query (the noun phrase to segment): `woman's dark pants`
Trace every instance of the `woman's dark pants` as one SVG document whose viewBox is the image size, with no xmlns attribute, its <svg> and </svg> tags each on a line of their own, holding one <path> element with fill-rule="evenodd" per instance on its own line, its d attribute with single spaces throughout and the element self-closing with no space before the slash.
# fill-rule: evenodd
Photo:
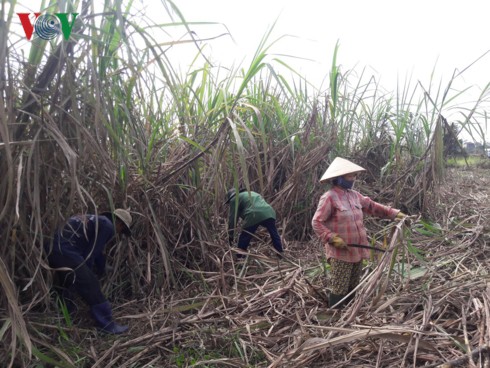
<svg viewBox="0 0 490 368">
<path fill-rule="evenodd" d="M 248 227 L 244 228 L 239 237 L 238 243 L 238 247 L 242 250 L 246 251 L 249 245 L 252 238 L 259 226 L 265 227 L 268 231 L 271 237 L 273 245 L 277 252 L 282 253 L 283 251 L 281 240 L 276 227 L 276 220 L 272 218 L 269 218 L 255 225 Z M 239 254 L 238 257 L 242 257 L 244 256 Z"/>
<path fill-rule="evenodd" d="M 57 253 L 52 253 L 47 257 L 51 268 L 71 268 L 73 271 L 56 271 L 56 276 L 58 277 L 57 288 L 61 298 L 68 299 L 72 290 L 76 291 L 87 304 L 91 306 L 103 303 L 107 300 L 101 290 L 100 284 L 97 275 L 84 263 L 82 263 L 67 256 Z M 69 300 L 64 300 L 68 303 L 69 303 Z"/>
</svg>

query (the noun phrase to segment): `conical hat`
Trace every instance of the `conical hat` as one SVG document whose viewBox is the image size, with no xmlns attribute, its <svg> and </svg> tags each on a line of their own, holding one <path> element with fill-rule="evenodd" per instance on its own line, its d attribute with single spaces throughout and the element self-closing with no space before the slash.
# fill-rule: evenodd
<svg viewBox="0 0 490 368">
<path fill-rule="evenodd" d="M 129 236 L 131 236 L 131 231 L 130 227 L 132 222 L 132 217 L 129 211 L 122 209 L 119 208 L 114 210 L 114 212 L 104 212 L 100 215 L 105 216 L 111 219 L 113 215 L 123 222 L 122 223 L 126 226 L 123 232 L 123 233 Z"/>
<path fill-rule="evenodd" d="M 322 176 L 319 182 L 323 182 L 330 179 L 345 175 L 350 173 L 354 173 L 362 171 L 365 171 L 365 169 L 353 163 L 348 160 L 338 157 L 336 157 L 330 165 Z"/>
<path fill-rule="evenodd" d="M 114 215 L 120 219 L 122 221 L 126 228 L 126 233 L 130 234 L 131 232 L 130 228 L 131 226 L 132 221 L 132 217 L 129 211 L 126 211 L 128 210 L 118 208 L 114 210 Z"/>
</svg>

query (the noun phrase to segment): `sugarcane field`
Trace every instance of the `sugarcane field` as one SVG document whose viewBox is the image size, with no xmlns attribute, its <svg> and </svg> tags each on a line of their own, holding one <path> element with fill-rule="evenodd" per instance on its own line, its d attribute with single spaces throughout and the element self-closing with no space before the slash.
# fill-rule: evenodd
<svg viewBox="0 0 490 368">
<path fill-rule="evenodd" d="M 0 235 L 0 366 L 11 368 L 81 368 L 234 367 L 239 368 L 370 367 L 490 367 L 490 141 L 487 137 L 490 85 L 487 80 L 477 92 L 464 76 L 473 66 L 485 62 L 488 51 L 468 56 L 467 62 L 444 79 L 432 75 L 400 78 L 394 90 L 386 89 L 372 68 L 347 69 L 342 38 L 328 52 L 328 66 L 321 87 L 307 79 L 295 66 L 308 63 L 306 55 L 287 55 L 275 50 L 285 36 L 274 31 L 274 17 L 244 64 L 225 67 L 212 52 L 218 41 L 234 37 L 225 25 L 205 21 L 188 21 L 182 1 L 163 0 L 150 5 L 126 0 L 97 2 L 92 0 L 23 2 L 0 0 Z M 185 68 L 176 62 L 182 49 L 191 50 Z"/>
</svg>

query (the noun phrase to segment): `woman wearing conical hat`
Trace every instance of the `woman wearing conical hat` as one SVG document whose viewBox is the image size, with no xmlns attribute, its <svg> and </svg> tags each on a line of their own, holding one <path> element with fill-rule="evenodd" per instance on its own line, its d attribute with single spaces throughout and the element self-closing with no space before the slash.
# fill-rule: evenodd
<svg viewBox="0 0 490 368">
<path fill-rule="evenodd" d="M 401 219 L 406 216 L 399 210 L 380 204 L 352 189 L 358 173 L 366 170 L 344 158 L 336 157 L 321 178 L 320 182 L 324 183 L 331 182 L 332 186 L 320 199 L 317 209 L 312 220 L 313 230 L 324 245 L 327 259 L 331 266 L 329 306 L 339 308 L 345 303 L 352 299 L 353 295 L 341 302 L 343 298 L 359 284 L 362 268 L 362 259 L 369 259 L 369 249 L 349 246 L 351 244 L 369 246 L 366 229 L 363 222 L 364 214 L 375 216 L 381 218 L 393 219 L 397 218 Z"/>
</svg>

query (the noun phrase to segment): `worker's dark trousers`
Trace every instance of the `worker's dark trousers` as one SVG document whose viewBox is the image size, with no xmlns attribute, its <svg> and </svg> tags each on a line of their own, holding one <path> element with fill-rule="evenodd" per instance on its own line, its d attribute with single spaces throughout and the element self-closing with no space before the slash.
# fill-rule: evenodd
<svg viewBox="0 0 490 368">
<path fill-rule="evenodd" d="M 57 288 L 60 295 L 62 297 L 66 296 L 70 291 L 74 289 L 90 307 L 96 305 L 106 302 L 106 299 L 102 292 L 98 278 L 85 263 L 80 264 L 79 261 L 76 261 L 69 257 L 56 253 L 51 253 L 48 257 L 49 264 L 51 268 L 70 268 L 74 271 L 56 271 L 58 282 Z"/>
<path fill-rule="evenodd" d="M 255 225 L 248 227 L 244 228 L 239 237 L 238 244 L 238 248 L 246 251 L 248 247 L 253 235 L 260 226 L 266 227 L 271 237 L 274 248 L 279 252 L 282 253 L 283 251 L 281 240 L 276 227 L 276 220 L 272 218 L 269 218 Z"/>
</svg>

